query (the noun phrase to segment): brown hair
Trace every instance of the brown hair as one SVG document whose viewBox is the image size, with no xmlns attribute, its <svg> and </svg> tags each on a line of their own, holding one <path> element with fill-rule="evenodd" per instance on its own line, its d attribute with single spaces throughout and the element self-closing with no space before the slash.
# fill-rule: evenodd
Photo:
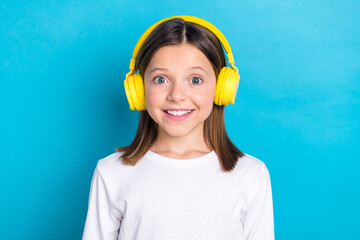
<svg viewBox="0 0 360 240">
<path fill-rule="evenodd" d="M 177 45 L 183 43 L 191 44 L 203 52 L 213 66 L 216 75 L 217 77 L 222 67 L 226 66 L 226 62 L 223 49 L 218 39 L 211 31 L 204 27 L 194 23 L 186 22 L 180 18 L 174 18 L 158 25 L 150 34 L 145 41 L 140 50 L 136 59 L 135 68 L 143 76 L 146 69 L 154 53 L 160 48 L 167 45 Z M 219 106 L 214 104 L 213 109 L 209 116 L 205 121 L 204 126 L 204 136 L 206 141 L 210 148 L 214 150 L 218 157 L 221 167 L 224 172 L 230 172 L 234 167 L 240 157 L 245 155 L 232 143 L 225 130 L 224 111 L 224 106 Z M 127 146 L 114 148 L 115 150 L 122 153 L 121 158 L 124 164 L 134 166 L 146 153 L 151 148 L 157 137 L 157 124 L 150 116 L 147 111 L 141 111 L 137 131 L 131 144 Z"/>
</svg>

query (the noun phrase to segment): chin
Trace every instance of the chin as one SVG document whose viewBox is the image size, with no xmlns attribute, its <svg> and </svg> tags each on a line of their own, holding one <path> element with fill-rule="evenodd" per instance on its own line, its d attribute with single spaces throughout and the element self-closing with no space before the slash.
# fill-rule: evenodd
<svg viewBox="0 0 360 240">
<path fill-rule="evenodd" d="M 164 129 L 164 128 L 162 129 L 165 134 L 172 137 L 185 137 L 191 135 L 191 133 L 196 129 L 180 128 L 174 128 L 174 127 L 170 129 Z"/>
<path fill-rule="evenodd" d="M 175 130 L 165 131 L 167 130 L 163 131 L 168 135 L 172 137 L 183 137 L 189 135 L 189 131 L 179 130 Z"/>
</svg>

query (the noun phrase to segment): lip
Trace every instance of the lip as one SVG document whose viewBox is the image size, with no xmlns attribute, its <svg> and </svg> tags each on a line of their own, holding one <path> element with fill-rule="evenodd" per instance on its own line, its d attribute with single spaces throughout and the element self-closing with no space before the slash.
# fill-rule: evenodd
<svg viewBox="0 0 360 240">
<path fill-rule="evenodd" d="M 177 121 L 181 121 L 186 119 L 191 116 L 194 111 L 194 109 L 167 109 L 162 111 L 164 112 L 164 113 L 169 119 Z M 182 115 L 183 116 L 175 116 L 168 113 L 166 112 L 169 111 L 190 111 L 188 110 L 192 111 L 190 113 Z"/>
<path fill-rule="evenodd" d="M 162 111 L 189 111 L 187 110 L 193 111 L 194 109 L 180 108 L 168 108 L 170 109 L 165 109 Z"/>
</svg>

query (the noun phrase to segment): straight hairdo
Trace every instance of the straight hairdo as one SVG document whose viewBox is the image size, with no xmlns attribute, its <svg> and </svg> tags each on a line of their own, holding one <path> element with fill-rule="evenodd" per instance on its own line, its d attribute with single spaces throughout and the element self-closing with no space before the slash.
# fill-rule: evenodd
<svg viewBox="0 0 360 240">
<path fill-rule="evenodd" d="M 178 45 L 184 43 L 190 44 L 199 49 L 208 59 L 212 65 L 217 78 L 222 67 L 226 66 L 226 62 L 224 52 L 220 42 L 217 38 L 211 31 L 204 27 L 195 23 L 187 22 L 180 18 L 174 18 L 158 25 L 149 35 L 140 49 L 135 64 L 135 70 L 140 72 L 140 76 L 144 76 L 145 71 L 152 57 L 159 48 L 170 45 Z M 226 133 L 224 117 L 224 106 L 219 106 L 213 103 L 213 109 L 206 121 L 205 119 L 203 132 L 206 142 L 210 148 L 214 150 L 218 157 L 223 172 L 229 172 L 233 170 L 239 158 L 243 157 L 244 153 L 239 150 L 232 142 Z M 131 144 L 127 146 L 114 148 L 116 151 L 121 152 L 120 158 L 124 164 L 134 166 L 150 149 L 157 138 L 158 125 L 150 116 L 147 111 L 141 111 L 137 131 Z"/>
</svg>

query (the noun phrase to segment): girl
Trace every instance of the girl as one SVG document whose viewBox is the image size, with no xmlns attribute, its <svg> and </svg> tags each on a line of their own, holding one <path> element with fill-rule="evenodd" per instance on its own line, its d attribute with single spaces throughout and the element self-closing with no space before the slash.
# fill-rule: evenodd
<svg viewBox="0 0 360 240">
<path fill-rule="evenodd" d="M 234 102 L 239 76 L 235 67 L 230 47 L 225 38 L 217 28 L 202 19 L 190 16 L 176 16 L 161 20 L 147 30 L 136 45 L 130 65 L 130 71 L 126 77 L 125 88 L 131 109 L 141 110 L 137 133 L 133 141 L 129 146 L 116 148 L 116 152 L 98 161 L 91 184 L 88 212 L 82 239 L 161 240 L 267 240 L 274 239 L 274 228 L 271 185 L 268 169 L 262 161 L 243 153 L 231 142 L 226 133 L 224 122 L 224 105 Z M 227 53 L 230 66 L 227 66 L 222 45 Z"/>
</svg>

